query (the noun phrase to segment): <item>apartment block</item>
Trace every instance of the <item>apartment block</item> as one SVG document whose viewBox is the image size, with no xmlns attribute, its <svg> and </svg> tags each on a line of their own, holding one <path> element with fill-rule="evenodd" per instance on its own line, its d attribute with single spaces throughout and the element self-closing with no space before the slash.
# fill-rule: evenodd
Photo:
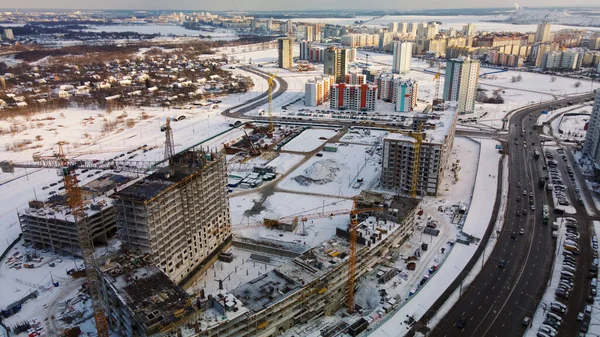
<svg viewBox="0 0 600 337">
<path fill-rule="evenodd" d="M 334 77 L 330 75 L 321 75 L 321 77 L 317 77 L 308 81 L 305 85 L 305 106 L 318 106 L 329 100 L 330 94 L 330 90 L 331 86 L 335 83 Z"/>
<path fill-rule="evenodd" d="M 448 60 L 446 64 L 443 99 L 446 101 L 454 101 L 458 102 L 457 111 L 461 114 L 475 112 L 475 103 L 479 74 L 480 64 L 479 60 L 475 60 L 461 57 L 457 59 Z"/>
<path fill-rule="evenodd" d="M 373 111 L 375 110 L 375 105 L 377 94 L 377 86 L 372 84 L 352 85 L 348 85 L 344 83 L 339 83 L 331 85 L 330 100 L 330 107 L 333 109 L 350 110 Z"/>
<path fill-rule="evenodd" d="M 393 59 L 392 72 L 399 74 L 406 74 L 410 72 L 410 64 L 412 55 L 413 45 L 415 45 L 411 42 L 407 42 L 395 41 L 393 44 Z"/>
<path fill-rule="evenodd" d="M 345 83 L 347 84 L 356 85 L 366 84 L 367 80 L 366 79 L 366 75 L 364 74 L 355 73 L 351 73 L 346 75 L 345 79 Z"/>
<path fill-rule="evenodd" d="M 444 171 L 453 145 L 457 115 L 454 109 L 434 114 L 416 115 L 413 119 L 413 128 L 409 132 L 416 132 L 416 123 L 421 123 L 423 132 L 423 140 L 418 153 L 418 164 L 414 163 L 417 154 L 416 147 L 416 140 L 408 133 L 390 133 L 384 138 L 382 163 L 381 184 L 384 189 L 405 195 L 410 194 L 413 184 L 413 178 L 414 170 L 417 170 L 418 178 L 416 184 L 417 194 L 421 196 L 429 195 L 436 197 L 439 193 Z"/>
<path fill-rule="evenodd" d="M 210 153 L 200 150 L 189 150 L 173 157 L 167 167 L 113 194 L 118 212 L 118 227 L 121 239 L 125 246 L 151 254 L 153 263 L 175 282 L 182 283 L 192 274 L 231 241 L 230 213 L 227 192 L 227 176 L 225 156 L 219 153 Z"/>
<path fill-rule="evenodd" d="M 348 65 L 347 50 L 335 47 L 329 47 L 325 50 L 324 59 L 324 74 L 331 75 L 335 77 L 336 83 L 344 83 L 346 79 L 346 75 L 348 72 Z"/>
<path fill-rule="evenodd" d="M 542 70 L 560 69 L 565 70 L 573 70 L 578 69 L 581 63 L 579 57 L 579 53 L 575 51 L 561 50 L 563 51 L 551 51 L 544 54 L 541 66 Z"/>
<path fill-rule="evenodd" d="M 590 158 L 592 159 L 595 165 L 596 171 L 600 170 L 600 91 L 597 91 L 591 116 L 589 123 L 587 132 L 583 148 L 583 152 Z"/>
<path fill-rule="evenodd" d="M 278 60 L 279 68 L 291 69 L 293 66 L 293 56 L 292 52 L 293 44 L 293 39 L 287 38 L 280 38 L 277 40 L 278 50 Z"/>
<path fill-rule="evenodd" d="M 400 80 L 395 87 L 397 91 L 396 97 L 395 108 L 395 112 L 412 112 L 417 103 L 418 89 L 418 85 L 416 81 L 412 80 Z"/>
<path fill-rule="evenodd" d="M 384 73 L 378 76 L 375 81 L 378 87 L 378 99 L 388 102 L 394 103 L 395 112 L 408 112 L 413 111 L 414 107 L 416 107 L 418 94 L 418 84 L 415 80 L 405 79 L 398 77 L 394 77 L 394 74 Z"/>
<path fill-rule="evenodd" d="M 551 26 L 549 23 L 545 22 L 544 23 L 538 24 L 534 40 L 536 42 L 545 42 L 550 41 L 552 40 L 551 31 Z"/>
<path fill-rule="evenodd" d="M 463 36 L 474 36 L 475 34 L 475 25 L 470 23 L 469 23 L 465 25 L 464 24 L 462 32 Z"/>
<path fill-rule="evenodd" d="M 2 39 L 10 40 L 14 40 L 14 36 L 13 31 L 11 28 L 4 28 L 3 31 L 2 35 Z"/>
<path fill-rule="evenodd" d="M 311 42 L 309 41 L 304 40 L 299 42 L 299 60 L 309 60 L 309 54 L 311 46 Z"/>
</svg>

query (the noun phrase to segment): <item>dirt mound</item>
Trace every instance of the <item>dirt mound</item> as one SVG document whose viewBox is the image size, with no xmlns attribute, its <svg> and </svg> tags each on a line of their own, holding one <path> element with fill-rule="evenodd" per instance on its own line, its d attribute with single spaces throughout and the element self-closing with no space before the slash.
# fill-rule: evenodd
<svg viewBox="0 0 600 337">
<path fill-rule="evenodd" d="M 321 160 L 316 162 L 304 170 L 303 174 L 292 178 L 301 185 L 306 186 L 313 184 L 319 185 L 323 185 L 331 182 L 335 180 L 337 174 L 340 170 L 339 164 L 335 160 L 329 159 Z"/>
</svg>

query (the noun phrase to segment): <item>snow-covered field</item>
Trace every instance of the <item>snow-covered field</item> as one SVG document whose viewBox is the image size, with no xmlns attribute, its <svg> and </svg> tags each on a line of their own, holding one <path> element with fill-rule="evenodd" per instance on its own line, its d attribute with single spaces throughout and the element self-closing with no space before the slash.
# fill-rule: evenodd
<svg viewBox="0 0 600 337">
<path fill-rule="evenodd" d="M 138 25 L 90 25 L 86 31 L 97 32 L 106 32 L 110 33 L 115 32 L 134 32 L 140 34 L 159 34 L 165 36 L 182 36 L 197 37 L 200 35 L 209 36 L 214 40 L 234 40 L 238 38 L 237 34 L 233 30 L 221 28 L 217 28 L 212 31 L 213 27 L 206 26 L 208 30 L 203 31 L 187 29 L 181 26 L 175 25 L 168 25 L 162 24 L 160 25 L 148 24 Z"/>
<path fill-rule="evenodd" d="M 301 152 L 310 152 L 316 149 L 323 144 L 328 140 L 337 134 L 337 130 L 323 129 L 309 129 L 304 131 L 298 136 L 288 143 L 282 147 L 282 150 L 288 151 Z"/>
<path fill-rule="evenodd" d="M 268 162 L 266 165 L 276 167 L 276 173 L 284 173 L 291 169 L 295 165 L 301 161 L 305 156 L 294 154 L 284 153 L 280 153 L 276 158 Z"/>
<path fill-rule="evenodd" d="M 351 144 L 344 146 L 340 145 L 337 152 L 322 152 L 322 157 L 314 156 L 295 170 L 278 185 L 282 189 L 327 195 L 354 196 L 359 194 L 362 189 L 367 189 L 374 184 L 380 173 L 380 154 L 372 152 L 372 147 Z M 363 183 L 357 182 L 357 179 L 362 179 Z"/>
</svg>

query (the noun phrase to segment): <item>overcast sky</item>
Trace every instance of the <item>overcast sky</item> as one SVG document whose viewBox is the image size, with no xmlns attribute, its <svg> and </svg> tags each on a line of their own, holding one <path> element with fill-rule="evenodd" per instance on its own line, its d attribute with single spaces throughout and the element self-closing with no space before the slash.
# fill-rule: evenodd
<svg viewBox="0 0 600 337">
<path fill-rule="evenodd" d="M 138 9 L 142 10 L 165 9 L 198 10 L 218 11 L 223 10 L 236 10 L 236 2 L 240 10 L 302 10 L 335 9 L 367 9 L 371 10 L 382 9 L 400 10 L 407 9 L 430 9 L 484 7 L 511 7 L 515 4 L 513 0 L 455 0 L 451 1 L 431 0 L 410 1 L 390 0 L 285 0 L 156 0 L 20 0 L 0 0 L 0 8 L 14 8 L 17 4 L 19 8 L 53 8 L 76 9 Z M 534 6 L 538 7 L 559 6 L 599 6 L 600 2 L 596 0 L 526 0 L 518 1 L 520 6 Z"/>
</svg>

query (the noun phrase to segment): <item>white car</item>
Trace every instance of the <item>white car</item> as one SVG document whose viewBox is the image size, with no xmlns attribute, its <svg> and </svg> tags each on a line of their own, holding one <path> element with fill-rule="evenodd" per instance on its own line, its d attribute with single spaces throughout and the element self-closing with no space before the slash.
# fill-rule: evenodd
<svg viewBox="0 0 600 337">
<path fill-rule="evenodd" d="M 578 313 L 577 320 L 579 321 L 583 321 L 584 319 L 584 314 L 585 313 L 582 312 Z"/>
</svg>

